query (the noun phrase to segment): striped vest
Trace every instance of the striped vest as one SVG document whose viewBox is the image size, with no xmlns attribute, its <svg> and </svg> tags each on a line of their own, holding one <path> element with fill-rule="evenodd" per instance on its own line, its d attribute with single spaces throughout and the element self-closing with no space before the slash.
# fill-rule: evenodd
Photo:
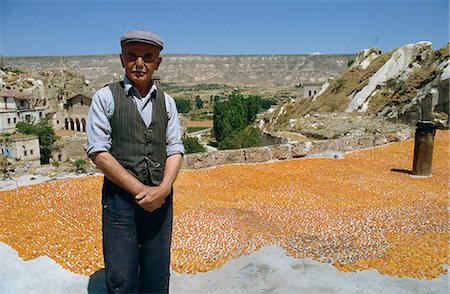
<svg viewBox="0 0 450 294">
<path fill-rule="evenodd" d="M 109 85 L 114 101 L 114 112 L 110 120 L 112 145 L 110 152 L 127 171 L 143 183 L 147 183 L 151 185 L 159 185 L 163 179 L 166 157 L 166 132 L 168 120 L 166 109 L 164 93 L 158 90 L 153 93 L 150 98 L 152 103 L 152 121 L 148 128 L 141 117 L 134 102 L 131 94 L 126 95 L 123 82 L 118 82 Z"/>
</svg>

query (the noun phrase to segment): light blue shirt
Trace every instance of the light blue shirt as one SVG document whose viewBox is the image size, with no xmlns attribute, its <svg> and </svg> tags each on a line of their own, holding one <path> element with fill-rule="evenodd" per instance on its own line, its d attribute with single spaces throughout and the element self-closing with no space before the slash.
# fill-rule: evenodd
<svg viewBox="0 0 450 294">
<path fill-rule="evenodd" d="M 110 120 L 114 112 L 114 99 L 108 85 L 95 93 L 89 110 L 86 127 L 87 139 L 87 154 L 90 155 L 96 152 L 100 152 L 104 151 L 109 152 L 112 145 Z M 166 133 L 166 148 L 167 156 L 178 154 L 184 154 L 185 150 L 181 138 L 181 130 L 178 117 L 178 113 L 174 99 L 164 92 L 168 122 Z M 153 92 L 157 90 L 155 85 L 152 86 L 149 92 L 145 97 L 141 97 L 138 91 L 132 85 L 126 76 L 124 80 L 125 88 L 125 94 L 131 93 L 137 109 L 141 116 L 147 127 L 151 124 L 152 118 L 152 102 L 150 98 Z"/>
</svg>

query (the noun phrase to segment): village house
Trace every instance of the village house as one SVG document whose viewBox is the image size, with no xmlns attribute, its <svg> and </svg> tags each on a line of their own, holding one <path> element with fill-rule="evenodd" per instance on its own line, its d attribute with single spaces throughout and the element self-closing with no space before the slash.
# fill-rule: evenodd
<svg viewBox="0 0 450 294">
<path fill-rule="evenodd" d="M 86 124 L 88 112 L 92 101 L 90 98 L 82 94 L 78 94 L 68 99 L 61 110 L 57 112 L 48 115 L 51 119 L 55 130 L 69 130 L 81 132 L 86 132 Z"/>
<path fill-rule="evenodd" d="M 31 105 L 32 98 L 31 94 L 7 89 L 2 89 L 0 92 L 0 133 L 12 133 L 16 131 L 16 125 L 19 121 L 23 120 L 32 121 L 37 121 L 41 118 L 45 116 L 45 107 L 35 107 Z"/>
<path fill-rule="evenodd" d="M 40 153 L 39 140 L 37 136 L 30 135 L 16 134 L 0 134 L 0 145 L 1 155 L 7 158 L 16 160 L 27 161 L 31 163 L 35 166 L 40 166 Z"/>
<path fill-rule="evenodd" d="M 322 86 L 325 83 L 321 82 L 309 82 L 307 83 L 302 83 L 303 89 L 303 97 L 313 97 L 320 91 Z"/>
</svg>

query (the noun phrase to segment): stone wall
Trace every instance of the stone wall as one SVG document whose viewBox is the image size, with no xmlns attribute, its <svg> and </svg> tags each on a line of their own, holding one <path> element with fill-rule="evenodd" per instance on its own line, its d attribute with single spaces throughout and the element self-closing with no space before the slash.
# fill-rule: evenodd
<svg viewBox="0 0 450 294">
<path fill-rule="evenodd" d="M 224 150 L 211 152 L 188 154 L 184 156 L 182 164 L 182 169 L 198 169 L 233 163 L 258 163 L 292 159 L 306 157 L 324 157 L 339 158 L 343 157 L 346 152 L 384 145 L 391 142 L 404 141 L 412 137 L 413 132 L 406 130 L 393 133 L 380 134 L 373 136 L 369 136 L 353 137 L 329 140 L 323 140 L 274 145 L 233 150 Z"/>
<path fill-rule="evenodd" d="M 52 162 L 61 162 L 73 159 L 73 160 L 82 159 L 88 160 L 85 149 L 87 143 L 86 139 L 86 135 L 82 133 L 83 134 L 78 134 L 70 136 L 65 136 L 60 138 L 57 143 L 57 150 L 52 152 Z"/>
</svg>

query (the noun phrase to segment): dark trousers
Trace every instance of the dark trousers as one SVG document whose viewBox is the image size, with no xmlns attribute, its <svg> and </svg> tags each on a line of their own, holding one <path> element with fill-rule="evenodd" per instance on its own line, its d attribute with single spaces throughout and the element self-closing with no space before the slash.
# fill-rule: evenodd
<svg viewBox="0 0 450 294">
<path fill-rule="evenodd" d="M 105 177 L 102 196 L 103 214 L 102 220 L 103 230 L 103 248 L 107 289 L 111 293 L 168 293 L 170 262 L 170 252 L 172 229 L 173 208 L 172 204 L 173 192 L 166 198 L 165 205 L 153 212 L 148 212 L 139 207 L 134 201 L 134 197 Z"/>
</svg>

